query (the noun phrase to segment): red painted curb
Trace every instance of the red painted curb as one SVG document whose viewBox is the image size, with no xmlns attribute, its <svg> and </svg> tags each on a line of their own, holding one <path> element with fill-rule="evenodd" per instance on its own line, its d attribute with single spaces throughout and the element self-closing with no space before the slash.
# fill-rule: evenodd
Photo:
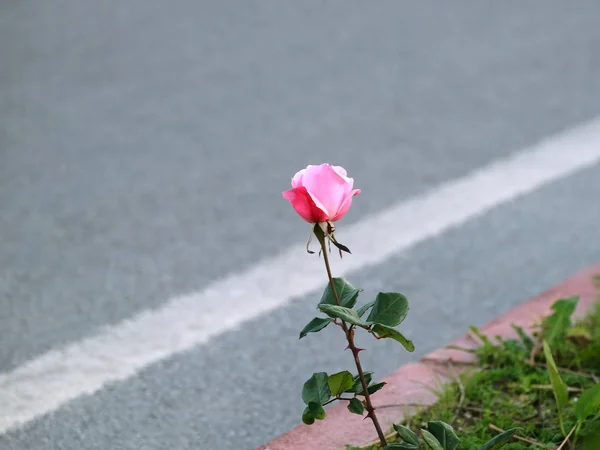
<svg viewBox="0 0 600 450">
<path fill-rule="evenodd" d="M 449 362 L 457 364 L 470 364 L 474 362 L 474 355 L 459 350 L 441 348 L 426 355 L 418 362 L 405 365 L 384 379 L 387 383 L 386 387 L 372 396 L 382 427 L 387 430 L 405 414 L 410 414 L 414 404 L 427 405 L 434 403 L 436 399 L 434 391 L 446 378 Z M 376 440 L 376 434 L 371 421 L 349 412 L 344 404 L 339 404 L 327 409 L 327 416 L 325 420 L 315 422 L 312 426 L 300 425 L 255 450 L 335 450 L 344 449 L 346 444 L 363 445 Z M 593 276 L 600 273 L 600 262 L 572 276 L 556 286 L 525 302 L 504 315 L 497 318 L 480 329 L 482 333 L 490 337 L 515 338 L 516 334 L 511 325 L 518 325 L 529 331 L 533 323 L 549 313 L 551 305 L 560 298 L 575 296 L 581 297 L 574 315 L 580 317 L 588 311 L 598 298 L 598 287 L 594 285 Z M 478 343 L 473 337 L 467 335 L 451 344 L 463 348 L 475 348 Z M 394 407 L 384 407 L 384 405 L 399 405 Z"/>
</svg>

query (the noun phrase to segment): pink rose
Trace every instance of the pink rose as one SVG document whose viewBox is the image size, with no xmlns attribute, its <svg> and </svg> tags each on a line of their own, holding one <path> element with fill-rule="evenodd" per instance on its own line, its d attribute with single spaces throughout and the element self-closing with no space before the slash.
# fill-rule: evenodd
<svg viewBox="0 0 600 450">
<path fill-rule="evenodd" d="M 310 165 L 296 173 L 291 181 L 292 189 L 282 193 L 283 197 L 288 200 L 299 215 L 306 221 L 310 223 L 328 222 L 334 222 L 343 217 L 349 209 L 352 203 L 352 197 L 360 193 L 360 189 L 353 189 L 353 179 L 348 177 L 345 169 L 339 166 L 335 166 L 325 163 L 318 166 Z"/>
</svg>

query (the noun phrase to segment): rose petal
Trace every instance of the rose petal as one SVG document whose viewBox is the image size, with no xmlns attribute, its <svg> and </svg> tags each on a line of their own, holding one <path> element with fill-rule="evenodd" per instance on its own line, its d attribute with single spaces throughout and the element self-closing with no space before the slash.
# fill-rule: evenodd
<svg viewBox="0 0 600 450">
<path fill-rule="evenodd" d="M 304 186 L 300 186 L 289 190 L 282 193 L 283 197 L 290 202 L 298 214 L 307 222 L 312 223 L 322 222 L 328 220 L 328 213 L 315 203 L 312 197 Z"/>
<path fill-rule="evenodd" d="M 347 172 L 343 167 L 339 166 L 333 166 L 334 170 L 343 178 L 347 181 L 350 180 L 347 176 Z"/>
<path fill-rule="evenodd" d="M 294 188 L 302 186 L 302 181 L 304 173 L 310 168 L 313 166 L 309 165 L 307 168 L 301 170 L 296 173 L 292 179 L 291 182 L 292 187 Z"/>
<path fill-rule="evenodd" d="M 360 188 L 355 190 L 351 191 L 350 195 L 347 196 L 342 204 L 331 220 L 336 221 L 340 219 L 346 214 L 350 207 L 351 206 L 353 197 L 361 192 Z"/>
<path fill-rule="evenodd" d="M 332 217 L 331 213 L 339 210 L 346 198 L 351 193 L 353 185 L 353 180 L 342 175 L 332 166 L 328 164 L 323 164 L 319 166 L 314 166 L 307 168 L 302 177 L 302 184 L 308 191 L 313 198 L 316 204 L 321 204 L 324 210 L 330 212 L 330 220 Z"/>
</svg>

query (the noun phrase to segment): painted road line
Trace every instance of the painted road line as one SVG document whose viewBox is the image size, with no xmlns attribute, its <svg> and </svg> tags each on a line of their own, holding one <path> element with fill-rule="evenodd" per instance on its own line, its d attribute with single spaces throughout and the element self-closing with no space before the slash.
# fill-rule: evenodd
<svg viewBox="0 0 600 450">
<path fill-rule="evenodd" d="M 304 236 L 298 236 L 299 245 L 288 249 L 279 256 L 265 260 L 244 272 L 229 275 L 201 291 L 168 300 L 161 308 L 145 311 L 114 326 L 103 329 L 99 334 L 48 352 L 7 373 L 0 374 L 0 434 L 59 408 L 63 404 L 82 395 L 95 393 L 108 383 L 127 379 L 149 365 L 206 342 L 213 337 L 324 286 L 322 261 L 305 253 Z M 600 117 L 586 124 L 571 129 L 502 160 L 497 161 L 466 176 L 443 184 L 424 194 L 392 206 L 351 226 L 338 226 L 338 238 L 354 252 L 335 264 L 336 275 L 342 275 L 369 265 L 378 264 L 418 243 L 442 233 L 482 214 L 493 208 L 600 162 Z"/>
</svg>

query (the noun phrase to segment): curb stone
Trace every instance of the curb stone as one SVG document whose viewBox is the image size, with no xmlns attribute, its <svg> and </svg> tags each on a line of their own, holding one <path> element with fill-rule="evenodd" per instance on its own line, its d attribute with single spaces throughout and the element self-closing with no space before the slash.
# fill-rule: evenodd
<svg viewBox="0 0 600 450">
<path fill-rule="evenodd" d="M 433 404 L 436 400 L 435 390 L 445 381 L 470 367 L 476 360 L 475 355 L 446 346 L 428 353 L 417 362 L 404 365 L 383 379 L 388 384 L 371 398 L 378 411 L 378 417 L 384 430 L 388 430 L 394 422 L 398 422 L 403 416 L 415 411 L 415 405 L 424 406 Z M 255 450 L 343 450 L 346 444 L 365 445 L 376 440 L 376 434 L 371 422 L 349 412 L 344 404 L 338 404 L 327 409 L 327 418 L 309 426 L 302 424 Z M 594 284 L 593 276 L 600 274 L 600 262 L 577 273 L 564 281 L 516 307 L 507 313 L 497 318 L 480 329 L 481 333 L 491 338 L 498 336 L 507 339 L 518 337 L 511 324 L 520 326 L 527 331 L 531 331 L 532 325 L 551 311 L 551 305 L 558 299 L 573 296 L 581 297 L 573 317 L 582 317 L 592 306 L 598 298 L 598 287 Z M 449 345 L 472 350 L 477 347 L 479 342 L 474 336 L 468 334 Z"/>
</svg>

